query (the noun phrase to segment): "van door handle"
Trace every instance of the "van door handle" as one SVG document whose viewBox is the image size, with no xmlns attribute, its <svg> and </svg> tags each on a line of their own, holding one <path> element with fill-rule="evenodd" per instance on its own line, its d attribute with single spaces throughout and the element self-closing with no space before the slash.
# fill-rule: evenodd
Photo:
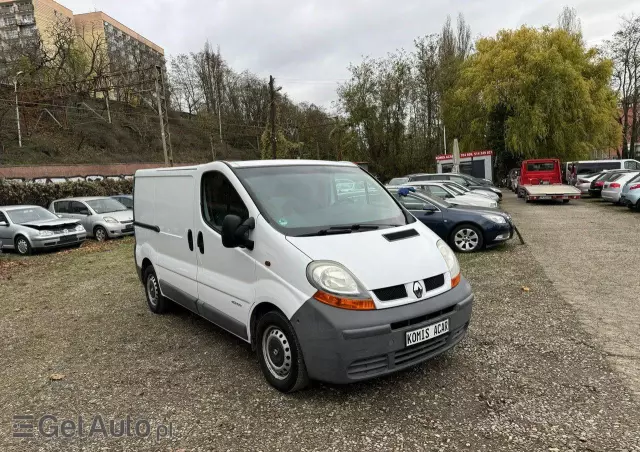
<svg viewBox="0 0 640 452">
<path fill-rule="evenodd" d="M 188 244 L 190 251 L 192 251 L 194 250 L 193 243 L 193 234 L 191 230 L 189 228 L 188 233 Z"/>
<path fill-rule="evenodd" d="M 199 232 L 197 238 L 197 245 L 199 249 L 201 254 L 204 254 L 204 245 L 203 236 L 202 232 Z"/>
</svg>

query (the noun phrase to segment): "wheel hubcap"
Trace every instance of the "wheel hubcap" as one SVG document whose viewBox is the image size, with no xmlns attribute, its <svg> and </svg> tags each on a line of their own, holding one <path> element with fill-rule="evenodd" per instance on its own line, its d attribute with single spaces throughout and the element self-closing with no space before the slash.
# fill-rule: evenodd
<svg viewBox="0 0 640 452">
<path fill-rule="evenodd" d="M 96 239 L 99 241 L 104 241 L 106 236 L 106 234 L 104 230 L 102 229 L 98 229 L 96 232 Z"/>
<path fill-rule="evenodd" d="M 475 249 L 478 245 L 479 241 L 479 236 L 474 230 L 470 229 L 462 229 L 456 233 L 454 240 L 457 248 L 463 251 L 471 251 Z"/>
<path fill-rule="evenodd" d="M 285 334 L 277 327 L 271 326 L 263 333 L 262 346 L 263 356 L 270 372 L 274 377 L 280 380 L 287 378 L 291 370 L 292 362 L 292 356 L 290 344 Z"/>
<path fill-rule="evenodd" d="M 23 239 L 19 239 L 17 244 L 18 250 L 20 254 L 24 254 L 27 253 L 28 249 L 28 243 Z"/>
<path fill-rule="evenodd" d="M 152 306 L 156 306 L 158 301 L 158 289 L 156 280 L 154 276 L 150 276 L 147 281 L 147 295 L 149 302 Z"/>
</svg>

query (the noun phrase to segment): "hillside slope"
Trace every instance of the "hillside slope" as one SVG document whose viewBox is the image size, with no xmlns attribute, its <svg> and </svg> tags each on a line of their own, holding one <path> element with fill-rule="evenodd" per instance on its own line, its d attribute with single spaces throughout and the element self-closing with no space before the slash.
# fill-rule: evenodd
<svg viewBox="0 0 640 452">
<path fill-rule="evenodd" d="M 107 120 L 107 113 L 104 101 L 96 99 L 77 99 L 72 106 L 56 106 L 54 101 L 21 107 L 21 121 L 23 133 L 23 148 L 18 146 L 14 107 L 8 103 L 0 103 L 0 165 L 28 165 L 66 163 L 100 163 L 163 162 L 164 157 L 160 133 L 160 125 L 157 113 L 150 109 L 111 102 L 110 108 L 112 120 L 111 125 Z M 221 143 L 215 135 L 212 139 L 206 129 L 216 130 L 204 125 L 195 118 L 172 112 L 169 119 L 174 162 L 195 163 L 212 161 L 214 154 L 216 159 L 244 159 L 259 158 L 259 152 L 254 149 L 236 149 Z M 48 112 L 55 116 L 55 121 Z"/>
</svg>

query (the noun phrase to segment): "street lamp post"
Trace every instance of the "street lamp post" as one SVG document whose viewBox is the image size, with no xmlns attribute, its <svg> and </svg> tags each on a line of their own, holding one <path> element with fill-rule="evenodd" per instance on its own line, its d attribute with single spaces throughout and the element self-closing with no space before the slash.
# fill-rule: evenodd
<svg viewBox="0 0 640 452">
<path fill-rule="evenodd" d="M 18 88 L 18 77 L 25 73 L 21 71 L 16 74 L 14 81 L 15 100 L 16 104 L 16 118 L 18 135 L 19 145 L 20 149 L 22 146 L 21 132 L 20 117 L 19 109 Z"/>
</svg>

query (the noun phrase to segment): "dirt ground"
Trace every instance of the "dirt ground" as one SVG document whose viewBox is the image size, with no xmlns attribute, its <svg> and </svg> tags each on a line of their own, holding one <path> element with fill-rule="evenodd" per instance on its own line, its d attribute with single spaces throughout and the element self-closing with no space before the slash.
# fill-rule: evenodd
<svg viewBox="0 0 640 452">
<path fill-rule="evenodd" d="M 591 333 L 602 346 L 610 362 L 625 375 L 628 384 L 640 398 L 640 213 L 596 199 L 586 199 L 566 205 L 554 204 L 527 204 L 510 195 L 504 202 L 505 208 L 512 213 L 534 256 L 561 296 L 574 307 L 585 329 Z"/>
<path fill-rule="evenodd" d="M 348 387 L 314 383 L 309 389 L 293 395 L 280 394 L 265 383 L 253 353 L 247 345 L 196 316 L 179 309 L 162 317 L 148 312 L 134 266 L 131 239 L 65 252 L 24 258 L 0 257 L 0 451 L 148 451 L 289 450 L 560 451 L 640 451 L 640 402 L 632 396 L 625 376 L 614 369 L 609 360 L 611 342 L 600 346 L 601 334 L 582 327 L 583 311 L 565 301 L 561 288 L 551 282 L 539 260 L 540 234 L 534 233 L 535 224 L 525 224 L 528 212 L 509 199 L 504 204 L 513 210 L 530 245 L 511 244 L 488 252 L 461 257 L 462 270 L 474 288 L 476 299 L 469 336 L 452 352 L 405 372 Z M 38 432 L 30 439 L 12 437 L 19 427 L 14 415 L 33 415 L 37 420 L 48 414 L 56 415 L 57 424 L 47 417 L 45 433 L 52 434 L 54 426 L 81 416 L 88 422 L 97 415 L 110 419 L 148 420 L 152 434 L 107 439 L 101 434 L 79 436 L 71 431 L 48 438 Z M 156 438 L 157 426 L 171 426 L 171 438 Z M 605 207 L 584 204 L 566 210 L 600 209 Z M 589 277 L 589 283 L 597 286 L 598 273 Z"/>
</svg>

